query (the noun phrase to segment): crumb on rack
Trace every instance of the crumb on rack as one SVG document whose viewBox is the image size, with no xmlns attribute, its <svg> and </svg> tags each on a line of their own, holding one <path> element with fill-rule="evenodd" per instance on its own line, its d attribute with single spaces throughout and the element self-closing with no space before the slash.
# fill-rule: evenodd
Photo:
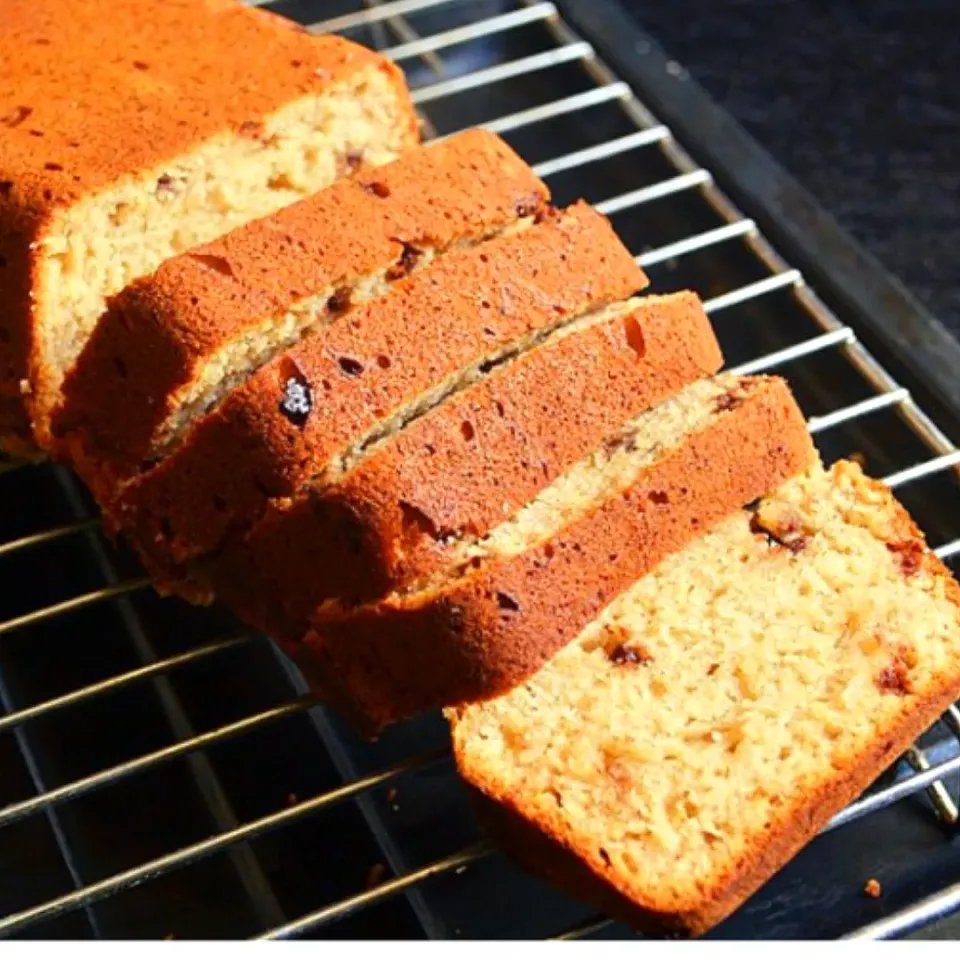
<svg viewBox="0 0 960 960">
<path fill-rule="evenodd" d="M 871 878 L 866 883 L 864 887 L 864 893 L 871 898 L 879 898 L 882 894 L 882 889 L 881 885 L 877 879 Z"/>
</svg>

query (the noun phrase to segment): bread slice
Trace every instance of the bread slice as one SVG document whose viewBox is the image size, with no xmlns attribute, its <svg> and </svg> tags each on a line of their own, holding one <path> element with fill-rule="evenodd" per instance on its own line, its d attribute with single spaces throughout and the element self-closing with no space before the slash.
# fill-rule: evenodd
<svg viewBox="0 0 960 960">
<path fill-rule="evenodd" d="M 839 463 L 828 472 L 816 468 L 784 485 L 763 502 L 726 519 L 623 593 L 533 678 L 502 698 L 449 711 L 455 755 L 461 776 L 476 790 L 493 835 L 524 863 L 642 930 L 700 935 L 731 912 L 866 787 L 960 694 L 960 591 L 944 565 L 926 548 L 921 534 L 885 487 L 864 477 L 856 464 Z"/>
<path fill-rule="evenodd" d="M 172 255 L 286 205 L 329 183 L 359 159 L 374 165 L 386 161 L 418 142 L 417 120 L 399 70 L 381 56 L 340 38 L 313 36 L 286 20 L 231 0 L 100 0 L 91 4 L 65 0 L 5 0 L 0 21 L 0 55 L 5 83 L 0 91 L 0 441 L 9 452 L 35 451 L 31 420 L 41 447 L 49 446 L 49 416 L 60 400 L 60 385 L 103 310 L 105 298 Z"/>
<path fill-rule="evenodd" d="M 503 365 L 387 438 L 352 456 L 337 459 L 292 500 L 273 507 L 251 531 L 200 567 L 214 594 L 247 621 L 272 636 L 295 640 L 304 634 L 311 612 L 333 596 L 351 604 L 371 600 L 440 568 L 469 543 L 478 541 L 594 448 L 627 419 L 663 401 L 687 385 L 720 369 L 723 357 L 698 297 L 688 294 L 629 300 L 583 318 L 558 331 L 543 344 Z"/>
<path fill-rule="evenodd" d="M 118 482 L 174 449 L 191 424 L 274 355 L 295 342 L 314 324 L 343 316 L 350 306 L 383 294 L 395 282 L 455 244 L 474 244 L 539 211 L 547 198 L 547 188 L 498 136 L 476 129 L 409 153 L 385 166 L 342 179 L 321 192 L 165 262 L 150 276 L 137 281 L 113 298 L 63 386 L 63 403 L 53 422 L 60 450 L 105 497 Z"/>
<path fill-rule="evenodd" d="M 628 422 L 617 436 L 577 464 L 479 542 L 466 542 L 454 564 L 423 582 L 356 609 L 331 602 L 316 613 L 310 634 L 287 648 L 336 703 L 361 726 L 372 733 L 392 721 L 438 705 L 495 696 L 524 681 L 584 628 L 617 593 L 726 515 L 808 466 L 815 455 L 803 418 L 784 382 L 774 378 L 741 378 L 723 375 L 691 385 L 672 399 Z"/>
<path fill-rule="evenodd" d="M 334 459 L 393 431 L 477 374 L 484 365 L 521 350 L 572 318 L 628 295 L 646 284 L 646 277 L 604 218 L 583 203 L 560 214 L 551 214 L 520 232 L 497 237 L 475 248 L 453 250 L 418 273 L 399 282 L 387 297 L 355 308 L 341 322 L 319 328 L 266 365 L 197 424 L 177 450 L 126 487 L 107 511 L 116 528 L 127 531 L 159 579 L 176 574 L 176 566 L 215 550 L 230 531 L 243 531 L 262 515 L 271 500 L 294 495 L 302 484 Z"/>
</svg>

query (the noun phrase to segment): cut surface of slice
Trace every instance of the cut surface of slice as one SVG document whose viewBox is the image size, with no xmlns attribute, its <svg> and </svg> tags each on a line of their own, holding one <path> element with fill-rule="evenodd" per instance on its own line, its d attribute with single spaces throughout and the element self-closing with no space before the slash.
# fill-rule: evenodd
<svg viewBox="0 0 960 960">
<path fill-rule="evenodd" d="M 62 452 L 86 474 L 102 477 L 107 488 L 170 452 L 192 424 L 272 356 L 297 341 L 312 325 L 341 318 L 351 306 L 385 293 L 393 283 L 425 265 L 453 244 L 472 244 L 501 231 L 520 218 L 535 215 L 547 198 L 546 188 L 506 144 L 494 135 L 477 129 L 411 152 L 384 166 L 344 178 L 319 193 L 165 262 L 150 276 L 137 281 L 113 299 L 64 384 L 63 403 L 53 422 Z"/>
<path fill-rule="evenodd" d="M 582 203 L 517 232 L 495 238 L 471 249 L 456 249 L 396 285 L 387 296 L 353 309 L 341 322 L 314 329 L 303 340 L 268 363 L 197 424 L 180 447 L 157 466 L 129 484 L 108 510 L 112 523 L 126 531 L 160 580 L 168 569 L 216 549 L 229 532 L 242 532 L 261 516 L 271 500 L 295 495 L 300 485 L 335 461 L 400 428 L 405 421 L 429 408 L 492 362 L 527 348 L 537 340 L 582 313 L 630 295 L 647 280 L 605 218 Z"/>
<path fill-rule="evenodd" d="M 520 508 L 631 417 L 665 400 L 692 382 L 716 372 L 722 364 L 720 348 L 697 296 L 688 293 L 631 299 L 575 321 L 523 355 L 492 370 L 487 375 L 350 461 L 311 481 L 292 501 L 273 506 L 249 533 L 200 566 L 215 595 L 249 623 L 275 637 L 300 638 L 314 609 L 333 596 L 347 603 L 367 602 L 441 567 Z"/>
<path fill-rule="evenodd" d="M 300 642 L 287 645 L 290 652 L 360 726 L 373 732 L 392 721 L 435 706 L 496 696 L 526 679 L 591 621 L 620 591 L 720 519 L 807 467 L 816 456 L 802 415 L 785 383 L 777 378 L 741 378 L 723 375 L 694 383 L 672 399 L 630 421 L 617 436 L 576 465 L 483 539 L 465 544 L 455 565 L 384 599 L 352 609 L 333 602 L 317 610 L 311 632 Z"/>
<path fill-rule="evenodd" d="M 918 530 L 885 486 L 865 478 L 856 464 L 843 463 L 793 479 L 756 506 L 729 517 L 628 589 L 528 682 L 501 698 L 449 711 L 458 770 L 478 794 L 492 833 L 519 860 L 632 924 L 649 931 L 700 934 L 725 917 L 878 776 L 960 693 L 960 591 L 947 569 L 926 547 Z"/>
<path fill-rule="evenodd" d="M 357 155 L 373 165 L 390 160 L 418 141 L 417 120 L 400 73 L 386 58 L 339 38 L 312 36 L 281 17 L 229 0 L 174 0 L 160 5 L 143 0 L 108 0 L 79 4 L 58 0 L 7 0 L 0 23 L 0 57 L 7 82 L 0 91 L 0 435 L 8 450 L 50 446 L 49 418 L 59 402 L 61 384 L 102 312 L 106 298 L 171 256 L 290 203 L 336 179 Z"/>
</svg>

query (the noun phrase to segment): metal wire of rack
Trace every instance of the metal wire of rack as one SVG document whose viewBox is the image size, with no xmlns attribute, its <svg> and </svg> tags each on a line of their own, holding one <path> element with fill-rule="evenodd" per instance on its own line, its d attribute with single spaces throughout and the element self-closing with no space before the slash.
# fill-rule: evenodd
<svg viewBox="0 0 960 960">
<path fill-rule="evenodd" d="M 744 283 L 717 289 L 711 277 L 702 291 L 714 322 L 772 300 L 802 319 L 783 343 L 750 336 L 735 368 L 747 373 L 783 369 L 793 381 L 803 381 L 807 367 L 825 356 L 863 386 L 846 404 L 818 409 L 809 419 L 818 442 L 882 416 L 893 416 L 926 451 L 886 473 L 886 482 L 901 492 L 936 477 L 949 477 L 960 462 L 960 451 L 910 394 L 860 342 L 855 327 L 841 321 L 793 269 L 646 107 L 638 95 L 610 71 L 590 44 L 575 35 L 550 0 L 522 0 L 492 4 L 483 0 L 395 0 L 351 10 L 311 25 L 311 30 L 344 32 L 376 43 L 408 70 L 415 99 L 431 136 L 449 134 L 464 116 L 536 151 L 538 129 L 575 123 L 593 110 L 614 111 L 617 121 L 606 126 L 599 120 L 566 150 L 537 160 L 534 168 L 552 184 L 573 175 L 573 187 L 605 188 L 604 163 L 617 162 L 635 181 L 611 176 L 619 190 L 592 200 L 632 242 L 631 228 L 665 220 L 648 211 L 664 202 L 690 202 L 707 211 L 698 229 L 650 246 L 638 243 L 637 261 L 653 274 L 660 267 L 671 282 L 690 276 L 685 264 L 695 257 L 718 256 L 732 246 L 747 268 Z M 0 936 L 20 934 L 75 912 L 86 912 L 94 933 L 100 932 L 94 907 L 116 894 L 165 877 L 219 853 L 250 858 L 247 843 L 389 786 L 408 773 L 427 770 L 445 761 L 444 747 L 415 752 L 316 794 L 239 822 L 223 799 L 216 775 L 206 764 L 207 751 L 315 710 L 317 702 L 305 693 L 198 733 L 183 715 L 171 682 L 184 671 L 217 663 L 261 641 L 239 632 L 162 656 L 142 643 L 140 663 L 24 705 L 14 705 L 0 681 L 0 734 L 16 736 L 35 790 L 27 798 L 0 801 L 0 834 L 30 818 L 47 817 L 70 873 L 72 889 L 29 903 L 0 917 Z M 73 802 L 185 759 L 217 801 L 216 831 L 90 881 L 80 876 L 58 813 Z M 160 690 L 177 734 L 175 741 L 51 786 L 35 768 L 26 734 L 34 725 L 71 717 L 71 710 L 147 684 Z M 13 634 L 47 628 L 98 605 L 121 607 L 128 631 L 144 633 L 130 602 L 148 592 L 149 581 L 137 574 L 126 576 L 98 535 L 98 523 L 72 480 L 54 467 L 2 463 L 0 485 L 21 480 L 25 474 L 56 473 L 75 515 L 39 530 L 18 533 L 0 545 L 0 562 L 17 564 L 36 550 L 61 549 L 78 539 L 93 543 L 107 582 L 11 615 L 0 622 L 0 651 Z M 953 706 L 944 716 L 938 749 L 912 747 L 897 774 L 835 817 L 826 830 L 834 831 L 924 792 L 945 827 L 958 825 L 957 799 L 949 780 L 960 771 L 960 710 Z M 289 915 L 271 895 L 256 894 L 266 903 L 257 918 L 263 939 L 308 934 L 496 855 L 482 840 L 332 901 Z M 931 897 L 848 936 L 900 936 L 960 908 L 960 884 L 935 891 Z M 479 115 L 495 100 L 488 93 L 505 87 L 522 88 L 535 103 L 516 98 L 515 109 L 473 119 L 463 100 L 472 96 Z M 553 936 L 566 939 L 602 933 L 606 920 L 590 916 Z M 559 69 L 576 71 L 575 89 L 554 99 L 548 75 Z M 511 37 L 522 31 L 542 48 L 512 58 Z M 960 536 L 936 542 L 936 553 L 946 560 L 960 554 Z M 264 882 L 260 864 L 247 862 L 245 876 L 251 889 Z M 309 18 L 308 5 L 287 4 L 282 11 Z M 647 181 L 644 163 L 659 173 Z"/>
</svg>

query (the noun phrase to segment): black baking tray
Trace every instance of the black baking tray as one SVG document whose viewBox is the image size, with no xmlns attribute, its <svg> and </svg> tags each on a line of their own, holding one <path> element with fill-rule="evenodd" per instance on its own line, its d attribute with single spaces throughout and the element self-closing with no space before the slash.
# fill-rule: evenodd
<svg viewBox="0 0 960 960">
<path fill-rule="evenodd" d="M 0 920 L 16 913 L 416 756 L 437 751 L 437 757 L 383 785 L 194 863 L 57 916 L 9 931 L 21 937 L 252 937 L 482 841 L 448 759 L 445 728 L 438 715 L 399 725 L 373 744 L 361 742 L 335 715 L 317 706 L 259 724 L 255 728 L 0 829 Z M 568 21 L 641 97 L 810 281 L 820 295 L 921 401 L 949 437 L 960 438 L 960 393 L 951 377 L 960 348 L 879 265 L 870 259 L 682 72 L 613 0 L 570 0 L 557 5 Z M 302 678 L 265 638 L 253 638 L 230 650 L 0 734 L 0 807 L 195 735 L 281 706 L 307 694 Z M 709 938 L 826 938 L 841 935 L 960 879 L 958 840 L 947 835 L 923 793 L 819 838 Z M 242 630 L 223 609 L 197 610 L 143 590 L 0 636 L 0 703 L 9 712 Z M 541 938 L 588 923 L 593 913 L 492 854 L 305 931 L 312 938 L 403 937 Z M 131 559 L 92 532 L 0 558 L 0 620 L 140 574 Z M 93 506 L 74 478 L 60 468 L 44 467 L 0 475 L 0 542 L 92 514 Z M 427 113 L 440 134 L 584 88 L 575 64 L 428 105 Z M 716 327 L 733 363 L 820 332 L 786 291 L 718 315 Z M 884 475 L 930 457 L 930 450 L 888 409 L 818 437 L 826 459 L 861 452 L 873 474 Z M 650 269 L 655 290 L 692 285 L 706 296 L 763 276 L 751 252 L 735 243 Z M 871 390 L 842 357 L 827 352 L 785 368 L 807 414 L 823 413 L 869 396 Z M 636 250 L 717 225 L 716 214 L 693 192 L 613 220 Z M 533 162 L 630 131 L 619 112 L 604 108 L 507 136 Z M 564 174 L 551 183 L 561 203 L 583 194 L 594 200 L 671 174 L 657 151 L 642 151 L 605 160 L 598 172 Z M 905 489 L 905 500 L 941 543 L 960 535 L 960 500 L 953 475 L 946 471 Z M 455 73 L 536 53 L 550 44 L 533 26 L 468 44 L 450 57 Z M 306 23 L 355 8 L 353 3 L 289 1 L 272 7 Z M 424 34 L 462 25 L 460 5 L 411 18 Z M 516 4 L 485 0 L 469 5 L 472 17 L 490 17 Z M 350 34 L 375 46 L 385 42 L 383 25 Z M 936 730 L 929 740 L 932 761 L 946 754 L 948 738 Z M 861 890 L 870 876 L 882 880 L 884 897 L 871 901 Z M 625 927 L 609 924 L 589 935 L 602 938 L 633 936 Z M 427 66 L 406 62 L 413 82 L 431 82 Z M 953 937 L 959 929 L 954 919 L 922 934 Z"/>
</svg>

